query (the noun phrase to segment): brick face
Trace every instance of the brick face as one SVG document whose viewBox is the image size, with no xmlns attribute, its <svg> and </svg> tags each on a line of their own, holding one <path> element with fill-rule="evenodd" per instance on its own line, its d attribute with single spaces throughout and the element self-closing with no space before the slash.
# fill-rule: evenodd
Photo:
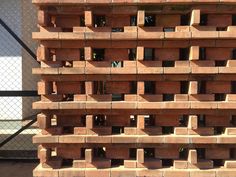
<svg viewBox="0 0 236 177">
<path fill-rule="evenodd" d="M 37 52 L 37 58 L 42 67 L 33 69 L 33 74 L 41 75 L 41 79 L 38 83 L 38 92 L 42 100 L 33 104 L 33 108 L 42 110 L 37 116 L 38 126 L 42 131 L 33 138 L 33 142 L 39 144 L 38 153 L 40 164 L 34 171 L 34 177 L 91 177 L 95 176 L 122 177 L 236 177 L 236 150 L 235 146 L 236 138 L 236 89 L 235 76 L 236 72 L 235 21 L 236 1 L 218 0 L 201 1 L 191 0 L 78 0 L 33 0 L 34 4 L 38 6 L 38 20 L 39 32 L 33 32 L 33 38 L 39 41 L 39 46 Z"/>
</svg>

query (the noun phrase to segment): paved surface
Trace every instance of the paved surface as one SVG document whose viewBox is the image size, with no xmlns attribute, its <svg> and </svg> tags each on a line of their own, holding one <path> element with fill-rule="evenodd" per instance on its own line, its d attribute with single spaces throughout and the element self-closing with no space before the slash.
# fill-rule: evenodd
<svg viewBox="0 0 236 177">
<path fill-rule="evenodd" d="M 17 160 L 0 160 L 0 176 L 3 177 L 32 177 L 32 173 L 33 169 L 37 166 L 38 162 L 37 161 L 23 160 L 25 161 Z"/>
</svg>

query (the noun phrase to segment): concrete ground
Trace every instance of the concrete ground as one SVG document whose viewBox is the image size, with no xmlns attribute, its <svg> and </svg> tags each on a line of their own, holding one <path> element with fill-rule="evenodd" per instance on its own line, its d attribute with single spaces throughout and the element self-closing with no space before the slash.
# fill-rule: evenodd
<svg viewBox="0 0 236 177">
<path fill-rule="evenodd" d="M 30 177 L 34 176 L 32 174 L 33 169 L 37 166 L 38 162 L 39 161 L 31 160 L 0 160 L 0 176 L 3 177 Z"/>
</svg>

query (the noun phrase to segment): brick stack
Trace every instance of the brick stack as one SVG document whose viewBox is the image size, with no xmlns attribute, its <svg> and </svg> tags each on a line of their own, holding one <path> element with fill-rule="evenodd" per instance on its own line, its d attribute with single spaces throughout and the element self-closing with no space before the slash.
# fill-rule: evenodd
<svg viewBox="0 0 236 177">
<path fill-rule="evenodd" d="M 43 131 L 33 138 L 34 143 L 39 144 L 38 156 L 41 164 L 34 170 L 34 177 L 186 177 L 236 177 L 236 171 L 236 76 L 236 1 L 232 0 L 165 0 L 32 0 L 38 7 L 38 23 L 40 31 L 33 33 L 33 38 L 40 41 L 37 53 L 38 59 L 41 63 L 41 68 L 34 68 L 32 73 L 41 75 L 41 80 L 38 84 L 38 91 L 41 96 L 41 101 L 33 103 L 33 108 L 43 110 L 38 116 L 38 125 Z"/>
</svg>

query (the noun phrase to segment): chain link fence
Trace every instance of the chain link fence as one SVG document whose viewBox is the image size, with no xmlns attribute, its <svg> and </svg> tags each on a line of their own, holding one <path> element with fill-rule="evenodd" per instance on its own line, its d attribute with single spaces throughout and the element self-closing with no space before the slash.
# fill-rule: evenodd
<svg viewBox="0 0 236 177">
<path fill-rule="evenodd" d="M 26 125 L 33 119 L 35 119 L 37 112 L 36 110 L 32 110 L 32 102 L 39 100 L 36 90 L 36 84 L 38 80 L 38 76 L 32 76 L 32 68 L 39 66 L 38 62 L 22 46 L 14 37 L 14 35 L 18 36 L 24 45 L 27 46 L 35 54 L 37 43 L 32 40 L 32 32 L 37 30 L 37 24 L 36 26 L 37 18 L 36 8 L 31 2 L 31 0 L 1 0 L 0 5 L 0 17 L 2 21 L 13 33 L 13 34 L 2 25 L 0 23 L 0 143 L 4 142 L 4 145 L 0 146 L 0 158 L 36 158 L 36 146 L 32 144 L 32 136 L 38 133 L 39 130 L 35 127 L 35 124 L 30 126 L 19 134 L 14 134 L 19 130 Z M 12 135 L 17 135 L 11 139 Z"/>
</svg>

